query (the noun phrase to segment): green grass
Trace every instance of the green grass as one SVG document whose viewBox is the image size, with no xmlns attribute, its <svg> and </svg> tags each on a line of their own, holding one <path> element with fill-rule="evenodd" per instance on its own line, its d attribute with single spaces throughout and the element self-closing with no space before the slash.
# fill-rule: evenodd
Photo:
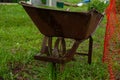
<svg viewBox="0 0 120 80">
<path fill-rule="evenodd" d="M 33 59 L 33 56 L 40 51 L 41 45 L 42 40 L 43 36 L 35 26 L 32 22 L 28 16 L 25 12 L 23 8 L 19 5 L 0 5 L 0 76 L 4 78 L 6 80 L 51 80 L 50 75 L 50 68 L 48 64 L 43 62 L 37 61 Z M 82 57 L 76 56 L 77 60 L 76 62 L 69 62 L 66 66 L 65 70 L 63 74 L 58 74 L 58 80 L 108 80 L 108 78 L 107 67 L 102 63 L 103 45 L 104 36 L 105 28 L 105 19 L 96 31 L 93 37 L 94 41 L 93 56 L 93 61 L 91 65 L 88 65 L 87 62 L 87 57 Z M 86 46 L 88 43 L 88 41 L 86 41 L 80 45 L 79 50 L 80 51 L 85 51 L 87 50 Z M 72 1 L 74 0 L 70 0 Z"/>
</svg>

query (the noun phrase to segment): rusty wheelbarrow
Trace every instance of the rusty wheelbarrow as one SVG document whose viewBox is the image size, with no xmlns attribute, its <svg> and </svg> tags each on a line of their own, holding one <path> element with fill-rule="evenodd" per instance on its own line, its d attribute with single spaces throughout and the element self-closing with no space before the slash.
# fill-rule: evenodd
<svg viewBox="0 0 120 80">
<path fill-rule="evenodd" d="M 31 5 L 25 3 L 21 3 L 25 10 L 28 14 L 39 30 L 45 36 L 43 40 L 41 52 L 41 54 L 39 55 L 34 56 L 35 59 L 38 60 L 49 62 L 52 62 L 54 65 L 54 67 L 56 63 L 57 64 L 63 65 L 68 62 L 72 60 L 73 60 L 74 55 L 77 54 L 88 56 L 88 61 L 89 65 L 91 63 L 92 49 L 93 41 L 92 36 L 101 20 L 102 20 L 103 16 L 103 15 L 94 9 L 90 11 L 86 12 L 76 12 L 64 11 L 41 8 L 38 8 Z M 78 53 L 76 51 L 80 43 L 87 39 L 89 39 L 89 48 L 88 53 L 84 54 Z M 71 48 L 72 49 L 66 50 L 66 43 L 65 39 L 68 39 L 66 38 L 72 39 L 76 40 Z M 53 44 L 52 38 L 54 37 L 58 37 L 57 38 L 54 44 L 54 47 L 52 46 Z M 63 66 L 60 68 L 63 69 Z M 58 47 L 61 46 L 61 48 Z"/>
</svg>

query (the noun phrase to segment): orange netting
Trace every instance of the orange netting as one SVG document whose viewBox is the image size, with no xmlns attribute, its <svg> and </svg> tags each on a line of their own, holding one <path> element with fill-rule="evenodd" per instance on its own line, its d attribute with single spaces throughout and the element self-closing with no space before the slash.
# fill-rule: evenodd
<svg viewBox="0 0 120 80">
<path fill-rule="evenodd" d="M 120 24 L 119 26 L 120 21 L 118 21 L 116 10 L 116 0 L 110 0 L 110 3 L 106 10 L 107 21 L 106 32 L 105 36 L 104 49 L 103 62 L 106 62 L 108 65 L 108 69 L 110 76 L 110 80 L 120 80 Z"/>
</svg>

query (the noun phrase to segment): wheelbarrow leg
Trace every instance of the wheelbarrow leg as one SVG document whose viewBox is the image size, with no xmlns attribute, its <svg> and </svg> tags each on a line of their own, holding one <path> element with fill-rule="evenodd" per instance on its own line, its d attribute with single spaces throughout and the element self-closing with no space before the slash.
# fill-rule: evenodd
<svg viewBox="0 0 120 80">
<path fill-rule="evenodd" d="M 48 38 L 47 36 L 44 36 L 43 41 L 41 47 L 42 45 L 40 53 L 45 54 L 49 55 L 48 54 L 48 48 L 47 44 Z"/>
<path fill-rule="evenodd" d="M 93 40 L 91 36 L 90 35 L 89 42 L 89 46 L 88 59 L 88 63 L 91 64 L 92 60 L 92 52 L 93 44 Z"/>
</svg>

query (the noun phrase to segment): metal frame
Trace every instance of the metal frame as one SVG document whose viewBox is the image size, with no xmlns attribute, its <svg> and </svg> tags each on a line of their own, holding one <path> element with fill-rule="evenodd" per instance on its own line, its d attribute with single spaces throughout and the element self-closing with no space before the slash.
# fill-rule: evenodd
<svg viewBox="0 0 120 80">
<path fill-rule="evenodd" d="M 52 37 L 47 37 L 45 36 L 43 40 L 42 47 L 41 51 L 40 52 L 42 53 L 33 57 L 37 60 L 41 60 L 42 61 L 56 63 L 63 64 L 72 60 L 75 54 L 77 54 L 83 56 L 88 56 L 88 63 L 91 64 L 92 60 L 92 54 L 93 40 L 91 36 L 89 38 L 89 48 L 88 53 L 77 53 L 76 51 L 79 45 L 82 41 L 75 41 L 71 49 L 70 50 L 66 50 L 66 44 L 64 43 L 66 43 L 64 39 L 65 38 L 60 38 L 60 37 L 56 40 L 55 45 L 54 49 L 53 47 L 52 49 Z M 59 54 L 58 50 L 58 46 L 60 41 L 61 41 L 62 49 L 62 55 Z M 47 43 L 48 41 L 48 45 Z M 54 54 L 53 52 L 54 50 Z"/>
</svg>

